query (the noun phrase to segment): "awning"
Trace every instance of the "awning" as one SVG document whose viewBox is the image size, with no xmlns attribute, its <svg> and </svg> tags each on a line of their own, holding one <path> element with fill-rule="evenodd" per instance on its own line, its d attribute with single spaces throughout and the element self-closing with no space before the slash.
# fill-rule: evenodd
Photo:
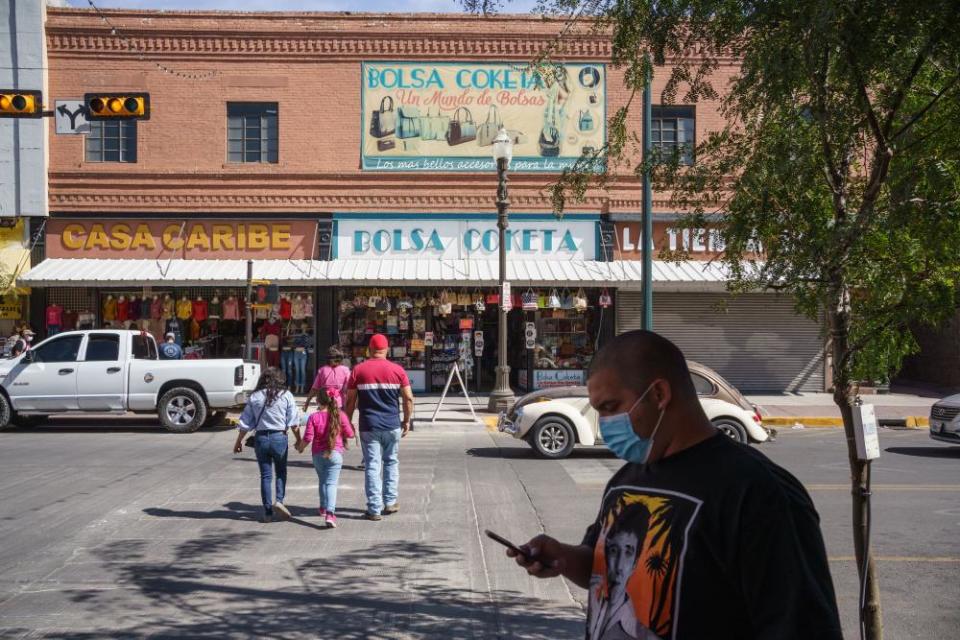
<svg viewBox="0 0 960 640">
<path fill-rule="evenodd" d="M 253 278 L 288 286 L 489 286 L 497 283 L 498 265 L 497 260 L 443 260 L 422 258 L 418 259 L 350 259 L 327 261 L 290 260 L 258 260 L 253 262 Z M 47 259 L 18 279 L 20 284 L 38 287 L 67 286 L 105 287 L 141 286 L 244 286 L 246 282 L 247 260 L 230 260 Z M 507 262 L 508 280 L 515 286 L 606 287 L 639 290 L 641 285 L 641 264 L 638 260 L 605 262 L 586 260 L 555 261 L 511 259 Z M 653 282 L 673 288 L 719 290 L 727 280 L 727 271 L 721 264 L 698 261 L 671 262 L 653 261 Z"/>
</svg>

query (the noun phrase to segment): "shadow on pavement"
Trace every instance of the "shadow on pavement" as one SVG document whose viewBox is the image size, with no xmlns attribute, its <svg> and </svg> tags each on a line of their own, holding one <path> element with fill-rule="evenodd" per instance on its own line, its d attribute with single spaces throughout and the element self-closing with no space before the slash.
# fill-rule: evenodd
<svg viewBox="0 0 960 640">
<path fill-rule="evenodd" d="M 480 447 L 468 449 L 466 453 L 470 456 L 484 458 L 525 459 L 540 460 L 546 462 L 552 462 L 552 460 L 540 457 L 529 445 L 519 447 Z M 595 447 L 576 447 L 566 459 L 611 459 L 616 457 L 606 447 L 597 446 Z"/>
<path fill-rule="evenodd" d="M 135 417 L 125 416 L 105 416 L 101 417 L 51 417 L 47 423 L 30 427 L 19 427 L 12 425 L 3 430 L 3 433 L 59 434 L 68 433 L 144 433 L 167 434 L 173 436 L 186 436 L 191 434 L 177 434 L 168 431 L 160 425 L 156 417 L 140 416 Z M 236 428 L 225 424 L 201 429 L 194 433 L 220 432 L 232 430 Z"/>
<path fill-rule="evenodd" d="M 96 618 L 120 623 L 98 629 L 59 632 L 56 637 L 68 640 L 84 640 L 107 637 L 198 638 L 251 637 L 300 637 L 357 640 L 371 638 L 570 638 L 582 636 L 583 622 L 579 611 L 547 605 L 525 593 L 497 590 L 489 593 L 456 586 L 462 579 L 462 548 L 455 544 L 390 541 L 299 562 L 270 561 L 271 551 L 282 552 L 284 543 L 265 538 L 266 533 L 254 531 L 243 536 L 244 561 L 236 562 L 239 541 L 235 533 L 206 533 L 196 539 L 177 543 L 162 561 L 149 556 L 146 540 L 128 540 L 109 543 L 93 552 L 103 567 L 112 573 L 121 591 L 82 587 L 72 594 L 72 601 L 97 612 Z"/>
<path fill-rule="evenodd" d="M 889 453 L 920 457 L 960 459 L 960 446 L 946 447 L 937 447 L 933 446 L 921 447 L 889 447 L 884 450 Z"/>
<path fill-rule="evenodd" d="M 259 521 L 262 507 L 258 504 L 250 504 L 239 502 L 228 502 L 218 509 L 206 510 L 177 510 L 157 507 L 145 508 L 142 512 L 149 516 L 159 518 L 179 518 L 203 520 L 240 520 Z M 325 526 L 312 522 L 302 521 L 304 517 L 317 518 L 317 508 L 290 505 L 286 505 L 292 516 L 289 522 L 310 528 L 326 530 Z M 337 513 L 338 518 L 347 519 L 362 519 L 363 510 L 348 508 L 338 508 Z"/>
</svg>

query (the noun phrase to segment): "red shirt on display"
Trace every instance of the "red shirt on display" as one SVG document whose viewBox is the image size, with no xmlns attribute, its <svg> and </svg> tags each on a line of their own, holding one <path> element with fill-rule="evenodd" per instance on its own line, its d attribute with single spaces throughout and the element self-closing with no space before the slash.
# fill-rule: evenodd
<svg viewBox="0 0 960 640">
<path fill-rule="evenodd" d="M 207 319 L 208 315 L 208 303 L 204 300 L 195 300 L 192 304 L 192 315 L 193 319 L 199 322 Z"/>
<path fill-rule="evenodd" d="M 78 317 L 78 313 L 74 311 L 64 311 L 63 316 L 63 323 L 62 328 L 65 330 L 71 330 L 76 328 L 77 324 Z"/>
<path fill-rule="evenodd" d="M 290 300 L 286 298 L 281 298 L 279 305 L 279 314 L 282 319 L 287 320 L 291 319 L 292 311 L 292 304 Z"/>
<path fill-rule="evenodd" d="M 63 309 L 55 304 L 47 307 L 45 315 L 46 319 L 46 326 L 62 326 Z"/>
<path fill-rule="evenodd" d="M 117 301 L 117 321 L 125 321 L 129 319 L 129 301 L 125 299 L 122 299 Z"/>
</svg>

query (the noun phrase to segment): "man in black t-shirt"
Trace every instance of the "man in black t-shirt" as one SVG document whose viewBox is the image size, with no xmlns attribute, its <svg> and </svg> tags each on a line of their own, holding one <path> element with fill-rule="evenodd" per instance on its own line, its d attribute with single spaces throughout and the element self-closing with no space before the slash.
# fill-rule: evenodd
<svg viewBox="0 0 960 640">
<path fill-rule="evenodd" d="M 635 331 L 618 336 L 595 356 L 588 384 L 591 404 L 599 413 L 602 439 L 616 455 L 628 462 L 608 482 L 597 518 L 578 545 L 563 544 L 543 534 L 523 546 L 531 560 L 508 551 L 532 575 L 545 578 L 561 575 L 588 590 L 588 611 L 585 636 L 588 640 L 637 639 L 709 640 L 738 639 L 842 639 L 839 618 L 817 512 L 802 485 L 790 474 L 751 447 L 735 443 L 714 428 L 702 410 L 682 353 L 668 340 L 652 332 Z"/>
</svg>

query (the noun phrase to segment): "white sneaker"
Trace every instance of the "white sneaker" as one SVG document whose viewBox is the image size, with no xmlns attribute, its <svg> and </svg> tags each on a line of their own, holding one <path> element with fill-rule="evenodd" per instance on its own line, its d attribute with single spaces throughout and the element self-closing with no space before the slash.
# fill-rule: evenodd
<svg viewBox="0 0 960 640">
<path fill-rule="evenodd" d="M 291 517 L 291 513 L 283 503 L 278 502 L 273 505 L 274 512 L 278 514 L 284 519 L 288 519 Z"/>
</svg>

